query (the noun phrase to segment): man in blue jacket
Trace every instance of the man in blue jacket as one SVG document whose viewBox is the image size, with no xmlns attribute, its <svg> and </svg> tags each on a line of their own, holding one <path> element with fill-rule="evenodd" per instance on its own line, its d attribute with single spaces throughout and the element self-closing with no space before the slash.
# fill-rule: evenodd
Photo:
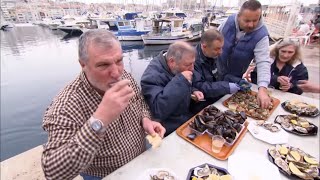
<svg viewBox="0 0 320 180">
<path fill-rule="evenodd" d="M 142 92 L 148 105 L 149 105 L 151 111 L 154 119 L 158 119 L 166 129 L 166 133 L 165 136 L 176 130 L 181 125 L 193 115 L 189 111 L 189 107 L 191 99 L 191 94 L 195 95 L 199 101 L 203 98 L 203 94 L 192 87 L 192 81 L 195 58 L 195 50 L 192 46 L 185 42 L 176 42 L 169 46 L 168 52 L 163 51 L 151 61 L 142 76 L 141 81 Z"/>
<path fill-rule="evenodd" d="M 269 41 L 267 28 L 263 23 L 261 17 L 262 8 L 260 2 L 256 0 L 248 0 L 241 6 L 239 13 L 229 16 L 227 20 L 219 26 L 218 30 L 222 33 L 225 39 L 224 40 L 223 52 L 219 59 L 220 68 L 222 75 L 224 78 L 234 82 L 239 82 L 242 78 L 242 76 L 246 71 L 253 58 L 255 59 L 258 73 L 257 82 L 259 87 L 258 94 L 258 102 L 262 108 L 267 108 L 271 102 L 267 90 L 268 85 L 270 81 L 270 70 L 271 62 L 269 56 Z"/>
<path fill-rule="evenodd" d="M 202 34 L 200 42 L 196 47 L 197 52 L 196 57 L 194 77 L 193 84 L 194 87 L 203 92 L 206 102 L 192 102 L 191 107 L 192 112 L 196 113 L 208 105 L 213 103 L 219 99 L 224 95 L 237 92 L 241 88 L 235 83 L 224 81 L 223 77 L 218 73 L 219 69 L 217 57 L 221 55 L 224 42 L 224 38 L 220 32 L 214 29 L 210 29 Z"/>
</svg>

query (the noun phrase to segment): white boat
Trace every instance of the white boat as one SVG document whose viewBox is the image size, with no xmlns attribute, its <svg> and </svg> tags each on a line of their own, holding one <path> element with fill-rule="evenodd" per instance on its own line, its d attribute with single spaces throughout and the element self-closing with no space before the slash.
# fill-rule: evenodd
<svg viewBox="0 0 320 180">
<path fill-rule="evenodd" d="M 48 22 L 48 27 L 52 30 L 57 30 L 58 28 L 58 26 L 62 25 L 61 20 L 62 19 L 53 19 L 55 20 L 50 20 L 52 21 Z"/>
<path fill-rule="evenodd" d="M 183 19 L 175 18 L 165 18 L 163 19 L 158 19 L 153 21 L 153 31 L 145 35 L 141 36 L 143 41 L 145 45 L 155 45 L 166 44 L 170 44 L 177 41 L 191 41 L 196 40 L 200 38 L 203 31 L 203 27 L 202 24 L 192 24 L 189 29 L 183 29 Z"/>
<path fill-rule="evenodd" d="M 64 17 L 61 25 L 57 27 L 57 29 L 62 31 L 68 34 L 80 34 L 86 31 L 88 29 L 85 27 L 89 27 L 90 25 L 90 21 L 88 19 L 81 17 L 71 17 L 67 16 L 69 17 Z"/>
<path fill-rule="evenodd" d="M 115 36 L 121 41 L 140 41 L 142 40 L 141 35 L 148 34 L 151 30 L 151 22 L 149 27 L 148 25 L 148 20 L 140 18 L 136 18 L 135 20 L 126 20 L 106 19 L 90 19 L 91 23 L 91 27 L 101 29 L 106 29 L 114 33 Z"/>
</svg>

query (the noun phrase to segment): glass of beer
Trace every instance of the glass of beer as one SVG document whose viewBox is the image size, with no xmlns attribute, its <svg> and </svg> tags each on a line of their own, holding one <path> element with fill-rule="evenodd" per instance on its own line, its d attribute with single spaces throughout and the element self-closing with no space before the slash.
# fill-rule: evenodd
<svg viewBox="0 0 320 180">
<path fill-rule="evenodd" d="M 221 150 L 223 146 L 226 141 L 222 136 L 218 135 L 214 135 L 213 137 L 212 135 L 212 149 L 213 153 L 219 153 Z"/>
</svg>

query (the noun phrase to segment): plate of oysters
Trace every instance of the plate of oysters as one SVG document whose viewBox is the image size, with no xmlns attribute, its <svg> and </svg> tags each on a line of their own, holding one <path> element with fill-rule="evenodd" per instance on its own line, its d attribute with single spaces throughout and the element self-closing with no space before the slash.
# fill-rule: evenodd
<svg viewBox="0 0 320 180">
<path fill-rule="evenodd" d="M 181 178 L 177 177 L 177 176 L 172 170 L 165 168 L 150 168 L 145 171 L 139 176 L 138 180 L 181 180 Z"/>
<path fill-rule="evenodd" d="M 195 167 L 189 170 L 188 177 L 187 175 L 187 180 L 231 180 L 233 179 L 229 172 L 225 169 L 220 167 L 209 164 L 202 164 L 202 165 Z"/>
<path fill-rule="evenodd" d="M 260 107 L 257 100 L 257 92 L 252 91 L 250 90 L 251 91 L 242 92 L 238 92 L 234 94 L 229 98 L 223 102 L 223 105 L 233 111 L 240 112 L 245 112 L 247 116 L 251 117 L 258 120 L 264 120 L 268 119 L 268 118 L 280 103 L 280 100 L 279 100 L 275 98 L 271 97 L 271 102 L 272 102 L 268 108 L 264 109 L 260 108 Z"/>
<path fill-rule="evenodd" d="M 311 180 L 316 179 L 320 179 L 319 168 L 319 162 L 317 159 L 298 148 L 292 147 L 288 145 L 275 145 L 277 146 L 273 146 L 268 149 L 268 156 L 270 161 L 276 165 L 281 173 L 282 173 L 290 179 L 306 179 Z"/>
<path fill-rule="evenodd" d="M 287 111 L 291 113 L 296 114 L 301 116 L 305 116 L 314 117 L 318 116 L 320 112 L 319 113 L 319 109 L 316 106 L 308 104 L 309 103 L 302 102 L 298 100 L 292 100 L 290 101 L 286 101 L 281 104 L 282 107 Z"/>
<path fill-rule="evenodd" d="M 306 136 L 317 135 L 318 129 L 318 127 L 312 123 L 308 121 L 304 118 L 300 117 L 297 115 L 278 115 L 275 119 L 275 123 L 276 123 L 280 124 L 282 128 L 286 131 L 297 135 Z"/>
</svg>

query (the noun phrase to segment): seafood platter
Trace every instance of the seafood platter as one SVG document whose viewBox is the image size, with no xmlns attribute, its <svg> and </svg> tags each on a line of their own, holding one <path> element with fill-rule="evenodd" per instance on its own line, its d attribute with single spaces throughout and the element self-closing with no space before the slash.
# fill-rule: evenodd
<svg viewBox="0 0 320 180">
<path fill-rule="evenodd" d="M 316 106 L 308 104 L 307 103 L 296 100 L 291 100 L 293 101 L 286 101 L 281 104 L 282 107 L 287 111 L 291 113 L 296 114 L 302 116 L 304 116 L 315 117 L 319 115 L 319 110 Z"/>
<path fill-rule="evenodd" d="M 319 162 L 317 159 L 298 148 L 293 147 L 286 145 L 275 145 L 277 146 L 273 146 L 268 149 L 268 156 L 270 161 L 276 165 L 281 173 L 282 173 L 290 179 L 305 179 L 307 180 L 320 179 L 319 168 Z"/>
<path fill-rule="evenodd" d="M 223 112 L 218 109 L 215 106 L 211 105 L 204 109 L 192 118 L 177 129 L 176 131 L 179 136 L 216 158 L 222 160 L 226 160 L 241 140 L 247 130 L 247 126 L 246 117 L 245 113 L 236 113 L 229 110 Z M 221 150 L 219 153 L 214 153 L 212 149 L 212 136 L 221 136 L 225 141 Z"/>
<path fill-rule="evenodd" d="M 297 116 L 299 115 L 292 114 L 294 115 L 278 115 L 275 120 L 275 124 L 276 123 L 280 124 L 283 129 L 288 132 L 298 135 L 306 136 L 311 135 L 317 135 L 318 129 L 318 127 L 312 123 L 308 121 L 304 118 Z"/>
<path fill-rule="evenodd" d="M 232 177 L 226 169 L 209 164 L 202 164 L 202 165 L 195 167 L 189 170 L 188 177 L 187 175 L 187 180 L 232 180 Z"/>
<path fill-rule="evenodd" d="M 189 126 L 192 131 L 195 135 L 199 135 L 205 133 L 205 132 L 209 134 L 210 136 L 215 135 L 219 135 L 223 137 L 226 141 L 226 145 L 231 146 L 234 142 L 239 134 L 243 130 L 244 126 L 243 125 L 246 119 L 246 117 L 245 113 L 235 113 L 229 110 L 222 112 L 214 106 L 211 105 L 203 110 L 202 114 L 196 115 L 194 120 L 189 123 Z M 193 139 L 192 134 L 187 137 Z"/>
<path fill-rule="evenodd" d="M 258 120 L 266 120 L 272 113 L 280 103 L 280 100 L 279 100 L 275 98 L 271 97 L 272 102 L 268 108 L 264 109 L 260 108 L 260 107 L 257 100 L 257 92 L 252 91 L 250 90 L 251 91 L 242 92 L 238 92 L 234 94 L 229 98 L 223 102 L 223 105 L 233 111 L 240 112 L 244 111 L 246 114 L 248 116 Z"/>
</svg>

